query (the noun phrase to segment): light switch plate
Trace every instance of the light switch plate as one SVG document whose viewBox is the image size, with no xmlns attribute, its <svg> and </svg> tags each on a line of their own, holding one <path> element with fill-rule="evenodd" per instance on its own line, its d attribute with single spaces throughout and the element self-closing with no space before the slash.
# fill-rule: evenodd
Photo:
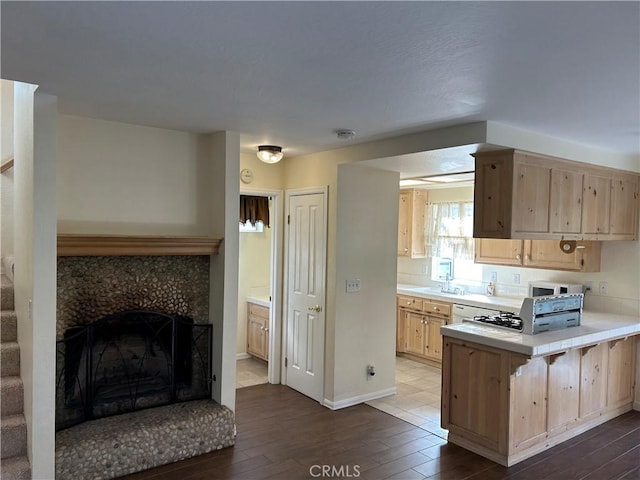
<svg viewBox="0 0 640 480">
<path fill-rule="evenodd" d="M 355 293 L 360 291 L 361 287 L 361 282 L 359 278 L 353 278 L 351 279 L 347 279 L 346 282 L 346 293 Z"/>
</svg>

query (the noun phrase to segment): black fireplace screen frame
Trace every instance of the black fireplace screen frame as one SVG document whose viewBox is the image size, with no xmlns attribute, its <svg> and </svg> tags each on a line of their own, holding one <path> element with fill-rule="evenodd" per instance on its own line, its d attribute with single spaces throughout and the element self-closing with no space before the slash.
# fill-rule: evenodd
<svg viewBox="0 0 640 480">
<path fill-rule="evenodd" d="M 145 310 L 129 310 L 105 317 L 86 326 L 69 328 L 64 334 L 64 338 L 56 342 L 57 355 L 56 402 L 56 430 L 61 430 L 88 420 L 184 401 L 211 398 L 212 384 L 212 324 L 197 323 L 186 317 Z"/>
</svg>

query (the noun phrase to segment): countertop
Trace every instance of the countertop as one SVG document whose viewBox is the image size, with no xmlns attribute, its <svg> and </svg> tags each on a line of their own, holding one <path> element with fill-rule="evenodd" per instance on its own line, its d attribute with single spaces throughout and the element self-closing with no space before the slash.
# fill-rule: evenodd
<svg viewBox="0 0 640 480">
<path fill-rule="evenodd" d="M 453 303 L 506 311 L 519 312 L 522 303 L 523 297 L 511 297 L 489 296 L 478 294 L 466 294 L 462 295 L 454 294 L 442 293 L 439 288 L 427 287 L 422 287 L 414 285 L 397 284 L 397 293 L 406 295 L 445 301 Z"/>
<path fill-rule="evenodd" d="M 247 296 L 245 301 L 265 307 L 270 308 L 271 304 L 270 300 L 268 296 Z"/>
<path fill-rule="evenodd" d="M 544 356 L 632 335 L 640 334 L 640 318 L 636 316 L 583 311 L 580 326 L 534 335 L 530 335 L 512 332 L 489 326 L 467 323 L 443 326 L 441 330 L 442 335 L 519 353 L 533 357 Z"/>
</svg>

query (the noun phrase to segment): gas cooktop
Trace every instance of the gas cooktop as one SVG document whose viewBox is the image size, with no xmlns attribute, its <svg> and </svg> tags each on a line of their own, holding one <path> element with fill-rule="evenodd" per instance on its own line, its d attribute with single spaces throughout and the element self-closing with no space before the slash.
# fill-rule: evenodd
<svg viewBox="0 0 640 480">
<path fill-rule="evenodd" d="M 512 313 L 507 312 L 494 315 L 479 315 L 467 320 L 467 321 L 485 324 L 493 327 L 506 329 L 511 331 L 522 332 L 523 328 L 523 322 L 522 318 Z"/>
</svg>

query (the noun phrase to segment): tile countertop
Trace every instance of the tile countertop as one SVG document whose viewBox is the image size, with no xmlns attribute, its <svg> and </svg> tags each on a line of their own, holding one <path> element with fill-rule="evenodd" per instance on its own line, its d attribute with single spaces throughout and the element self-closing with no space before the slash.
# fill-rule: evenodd
<svg viewBox="0 0 640 480">
<path fill-rule="evenodd" d="M 635 316 L 583 311 L 581 325 L 577 327 L 570 327 L 566 329 L 532 335 L 511 332 L 493 327 L 469 323 L 450 325 L 441 327 L 441 334 L 451 337 L 518 353 L 533 357 L 544 356 L 599 343 L 628 336 L 640 334 L 640 318 Z"/>
<path fill-rule="evenodd" d="M 412 296 L 446 301 L 453 303 L 506 311 L 519 312 L 523 298 L 521 297 L 509 297 L 489 296 L 478 294 L 466 294 L 462 295 L 442 293 L 439 288 L 427 287 L 422 287 L 414 285 L 397 284 L 397 293 Z"/>
<path fill-rule="evenodd" d="M 271 304 L 271 303 L 268 296 L 247 296 L 245 301 L 265 307 L 270 308 Z"/>
</svg>

